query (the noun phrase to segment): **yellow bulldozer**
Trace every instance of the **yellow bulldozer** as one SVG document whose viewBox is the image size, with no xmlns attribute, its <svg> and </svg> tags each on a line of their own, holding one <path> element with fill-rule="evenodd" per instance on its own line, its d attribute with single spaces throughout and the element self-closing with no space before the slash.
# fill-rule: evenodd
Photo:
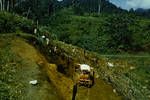
<svg viewBox="0 0 150 100">
<path fill-rule="evenodd" d="M 81 85 L 84 86 L 89 87 L 93 86 L 94 82 L 94 72 L 93 68 L 86 64 L 78 64 L 76 68 L 76 71 L 78 75 L 76 76 L 78 76 L 77 79 L 77 83 L 80 87 Z"/>
</svg>

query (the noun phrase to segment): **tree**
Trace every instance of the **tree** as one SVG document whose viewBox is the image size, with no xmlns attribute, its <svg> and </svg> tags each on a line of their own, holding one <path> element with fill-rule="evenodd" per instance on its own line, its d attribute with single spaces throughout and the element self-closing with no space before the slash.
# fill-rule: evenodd
<svg viewBox="0 0 150 100">
<path fill-rule="evenodd" d="M 112 16 L 107 19 L 107 23 L 105 24 L 106 28 L 105 33 L 111 37 L 111 38 L 108 42 L 107 47 L 110 48 L 114 48 L 116 50 L 126 50 L 124 51 L 131 49 L 132 47 L 133 38 L 132 33 L 128 28 L 128 26 L 132 23 L 133 23 L 131 18 L 127 17 L 129 16 L 122 15 L 124 16 L 120 15 L 114 15 Z"/>
<path fill-rule="evenodd" d="M 3 5 L 2 0 L 0 0 L 0 8 L 1 12 L 3 9 Z"/>
<path fill-rule="evenodd" d="M 1 8 L 0 10 L 3 11 L 9 11 L 13 9 L 16 2 L 16 0 L 0 0 L 0 4 Z"/>
<path fill-rule="evenodd" d="M 101 8 L 101 0 L 99 0 L 98 7 L 98 14 L 100 14 Z"/>
</svg>

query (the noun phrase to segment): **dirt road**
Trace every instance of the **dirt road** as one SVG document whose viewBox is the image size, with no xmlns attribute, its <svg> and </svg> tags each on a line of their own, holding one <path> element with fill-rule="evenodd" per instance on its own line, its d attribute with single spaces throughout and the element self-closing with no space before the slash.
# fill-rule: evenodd
<svg viewBox="0 0 150 100">
<path fill-rule="evenodd" d="M 21 100 L 60 100 L 60 99 L 54 87 L 50 81 L 44 69 L 39 66 L 38 63 L 39 62 L 45 62 L 42 55 L 31 45 L 26 42 L 22 39 L 16 38 L 15 39 L 11 41 L 11 44 L 12 50 L 23 62 L 22 67 L 21 65 L 16 76 L 16 79 L 19 79 L 19 83 L 23 84 L 24 88 L 25 87 L 22 94 L 22 98 L 18 99 Z M 33 80 L 37 80 L 38 82 L 38 84 L 34 86 L 34 85 L 29 84 L 29 80 L 30 81 Z"/>
<path fill-rule="evenodd" d="M 122 99 L 120 95 L 119 97 L 118 94 L 113 92 L 113 88 L 109 85 L 104 82 L 103 80 L 97 79 L 96 78 L 94 86 L 90 88 L 89 88 L 82 86 L 78 86 L 77 92 L 78 91 L 76 95 L 76 100 L 120 100 Z"/>
<path fill-rule="evenodd" d="M 12 41 L 12 50 L 23 60 L 24 60 L 25 65 L 21 67 L 20 72 L 18 75 L 20 78 L 22 82 L 26 87 L 24 91 L 25 91 L 23 95 L 23 100 L 32 100 L 30 99 L 39 100 L 60 100 L 60 98 L 54 87 L 49 80 L 47 74 L 45 74 L 45 70 L 39 67 L 37 63 L 40 62 L 48 63 L 45 59 L 44 61 L 44 56 L 41 56 L 43 55 L 39 53 L 39 51 L 25 41 L 21 39 L 15 39 L 13 40 Z M 96 79 L 95 81 L 95 85 L 91 88 L 82 87 L 78 87 L 76 96 L 76 100 L 120 100 L 122 99 L 120 95 L 119 97 L 118 94 L 113 92 L 113 89 L 111 85 L 107 84 L 102 80 L 100 79 Z M 37 79 L 39 83 L 37 86 L 33 86 L 29 84 L 29 81 L 35 79 Z"/>
</svg>

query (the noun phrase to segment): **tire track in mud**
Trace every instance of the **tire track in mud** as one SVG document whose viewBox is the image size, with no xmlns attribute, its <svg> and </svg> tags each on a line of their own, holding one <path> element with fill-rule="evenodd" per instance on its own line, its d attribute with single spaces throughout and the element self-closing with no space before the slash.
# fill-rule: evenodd
<svg viewBox="0 0 150 100">
<path fill-rule="evenodd" d="M 74 100 L 122 100 L 122 97 L 118 95 L 119 94 L 113 92 L 113 88 L 108 84 L 106 84 L 103 80 L 99 79 L 95 79 L 95 84 L 90 88 L 89 88 L 82 86 L 78 86 L 78 87 L 77 91 L 78 90 L 76 95 L 76 99 Z"/>
</svg>

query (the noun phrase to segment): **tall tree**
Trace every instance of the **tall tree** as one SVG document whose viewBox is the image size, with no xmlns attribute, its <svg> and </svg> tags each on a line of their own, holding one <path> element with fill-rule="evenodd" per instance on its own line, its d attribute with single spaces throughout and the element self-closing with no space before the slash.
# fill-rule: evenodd
<svg viewBox="0 0 150 100">
<path fill-rule="evenodd" d="M 3 8 L 3 4 L 2 0 L 0 0 L 0 9 L 2 12 Z"/>
<path fill-rule="evenodd" d="M 100 14 L 101 10 L 101 0 L 99 0 L 98 5 L 98 14 Z"/>
<path fill-rule="evenodd" d="M 8 11 L 13 10 L 16 0 L 0 0 L 0 6 L 1 6 L 0 10 L 3 11 Z"/>
</svg>

